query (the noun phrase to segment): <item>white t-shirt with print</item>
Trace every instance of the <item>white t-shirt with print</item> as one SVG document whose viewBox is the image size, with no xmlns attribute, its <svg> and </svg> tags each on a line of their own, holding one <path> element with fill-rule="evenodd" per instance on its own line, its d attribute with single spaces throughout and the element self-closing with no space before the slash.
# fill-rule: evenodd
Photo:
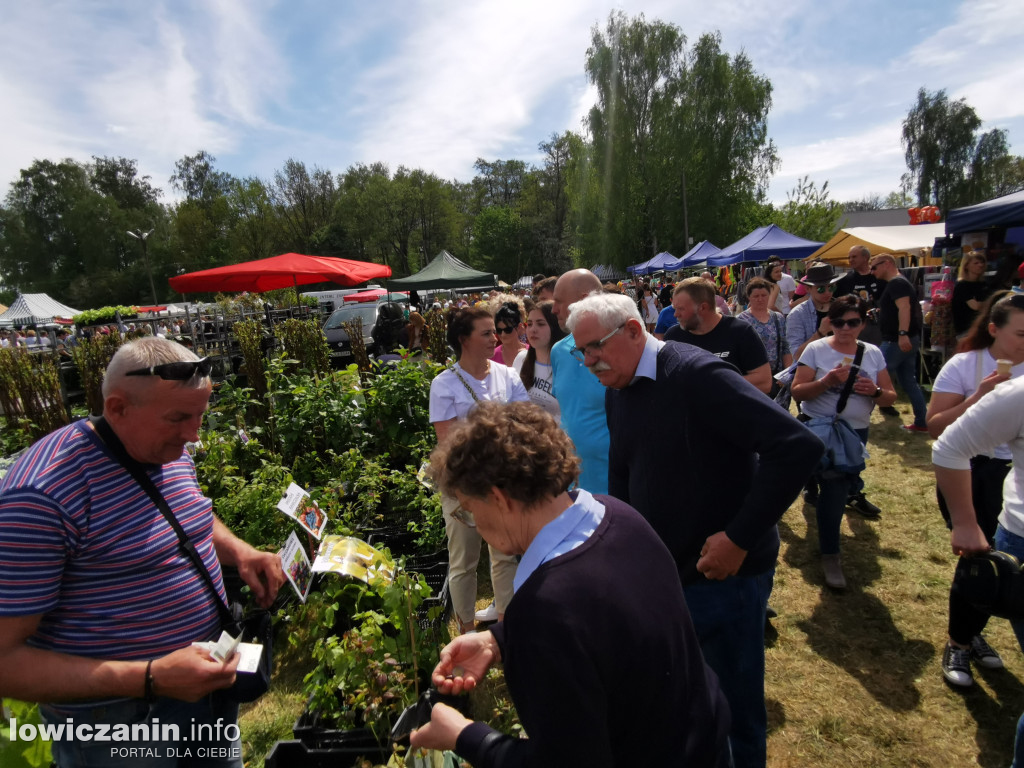
<svg viewBox="0 0 1024 768">
<path fill-rule="evenodd" d="M 814 379 L 818 380 L 841 363 L 852 364 L 854 357 L 853 353 L 842 353 L 834 350 L 826 337 L 809 343 L 800 358 L 799 365 L 812 367 L 815 372 Z M 875 398 L 851 392 L 841 418 L 854 429 L 868 428 L 870 422 L 870 415 L 875 405 Z M 802 412 L 811 417 L 829 417 L 834 416 L 843 385 L 831 387 L 817 397 L 800 403 Z M 878 373 L 886 368 L 885 360 L 879 348 L 871 344 L 865 344 L 865 349 L 861 363 L 860 375 L 867 377 L 877 384 L 878 380 Z"/>
<path fill-rule="evenodd" d="M 936 377 L 933 386 L 933 391 L 961 395 L 966 399 L 975 392 L 980 381 L 996 371 L 996 360 L 992 357 L 990 349 L 984 349 L 955 354 L 945 363 Z M 1010 448 L 1004 444 L 997 447 L 992 453 L 996 458 L 1008 460 L 1012 459 Z M 1011 379 L 1024 375 L 1024 362 L 1011 368 Z"/>
<path fill-rule="evenodd" d="M 553 370 L 551 364 L 545 364 L 535 361 L 534 366 L 534 382 L 528 393 L 531 401 L 541 407 L 556 419 L 560 420 L 560 410 L 558 401 L 552 394 Z M 515 359 L 513 365 L 516 372 L 521 374 L 528 350 L 522 350 Z"/>
</svg>

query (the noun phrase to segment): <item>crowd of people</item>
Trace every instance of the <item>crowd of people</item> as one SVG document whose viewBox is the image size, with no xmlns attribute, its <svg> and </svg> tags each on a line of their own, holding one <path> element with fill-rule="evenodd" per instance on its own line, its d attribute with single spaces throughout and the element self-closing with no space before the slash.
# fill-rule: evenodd
<svg viewBox="0 0 1024 768">
<path fill-rule="evenodd" d="M 914 367 L 924 328 L 915 290 L 900 273 L 892 256 L 854 247 L 843 276 L 827 263 L 811 263 L 800 280 L 801 298 L 774 264 L 744 285 L 748 305 L 737 315 L 719 310 L 714 283 L 702 275 L 670 286 L 667 307 L 651 285 L 607 286 L 586 269 L 567 272 L 555 282 L 550 316 L 567 335 L 551 346 L 553 414 L 562 430 L 499 393 L 467 412 L 434 454 L 433 469 L 483 539 L 506 555 L 520 556 L 510 600 L 502 596 L 491 632 L 476 632 L 470 604 L 456 609 L 463 634 L 445 650 L 434 680 L 445 691 L 473 688 L 490 665 L 503 660 L 513 700 L 526 708 L 531 745 L 521 745 L 444 707 L 435 707 L 433 722 L 413 736 L 416 745 L 457 748 L 477 765 L 565 764 L 557 736 L 582 728 L 566 711 L 587 713 L 594 702 L 613 710 L 614 685 L 566 684 L 564 670 L 605 670 L 615 680 L 617 653 L 604 644 L 607 623 L 589 611 L 567 610 L 586 600 L 578 586 L 570 603 L 562 598 L 580 562 L 597 561 L 603 526 L 637 512 L 667 549 L 683 592 L 683 636 L 692 630 L 707 668 L 692 692 L 720 691 L 728 707 L 716 710 L 716 728 L 696 720 L 702 743 L 681 716 L 675 733 L 661 746 L 703 743 L 693 765 L 763 766 L 766 762 L 763 636 L 779 543 L 776 524 L 800 492 L 815 506 L 823 582 L 837 592 L 848 586 L 840 555 L 840 523 L 847 509 L 877 521 L 883 512 L 865 498 L 862 479 L 872 410 L 892 408 L 898 397 L 893 381 L 900 382 L 915 417 L 905 431 L 937 435 L 978 400 L 1024 368 L 1024 295 L 1003 292 L 978 305 L 972 331 L 936 380 L 931 408 L 925 405 Z M 994 520 L 1004 505 L 1000 485 L 1010 467 L 1005 444 L 996 457 L 970 455 L 979 523 L 967 512 L 949 517 L 955 552 L 979 552 L 1000 536 Z M 987 617 L 951 590 L 949 638 L 941 673 L 953 685 L 970 685 L 970 663 L 993 668 L 1003 663 L 981 634 Z M 564 450 L 552 434 L 564 435 L 578 464 L 567 487 L 562 476 L 553 485 L 549 454 L 534 445 L 535 433 Z M 615 737 L 591 718 L 587 726 L 605 754 L 617 755 Z M 558 641 L 557 618 L 573 619 L 576 633 L 594 642 Z M 730 492 L 724 495 L 709 479 L 717 476 L 728 465 Z M 707 746 L 726 721 L 727 750 Z M 637 715 L 620 714 L 623 734 L 638 726 Z M 542 500 L 525 491 L 537 483 L 551 490 Z M 540 718 L 551 698 L 565 707 Z M 620 589 L 602 583 L 598 591 L 615 595 Z M 504 469 L 510 462 L 518 464 L 514 480 Z M 797 403 L 797 418 L 788 410 L 790 394 Z"/>
<path fill-rule="evenodd" d="M 528 739 L 511 738 L 440 703 L 412 737 L 413 746 L 456 750 L 476 766 L 676 764 L 720 768 L 767 765 L 764 632 L 780 545 L 777 523 L 800 493 L 815 506 L 823 583 L 837 592 L 847 587 L 838 531 L 846 509 L 876 520 L 883 512 L 865 498 L 861 478 L 872 410 L 894 406 L 899 381 L 915 414 L 906 431 L 933 435 L 939 499 L 956 555 L 970 556 L 993 547 L 1024 557 L 1024 295 L 1016 291 L 970 292 L 974 317 L 925 404 L 912 365 L 922 340 L 920 304 L 890 255 L 854 247 L 844 276 L 825 263 L 810 264 L 797 282 L 773 263 L 743 287 L 748 306 L 723 308 L 709 274 L 668 285 L 609 286 L 585 268 L 537 280 L 531 297 L 498 293 L 449 307 L 446 338 L 456 360 L 430 384 L 429 413 L 439 441 L 430 466 L 439 488 L 449 551 L 449 581 L 458 635 L 443 651 L 432 681 L 445 694 L 471 691 L 499 661 Z M 278 557 L 237 540 L 214 516 L 183 445 L 194 440 L 211 395 L 210 362 L 158 333 L 121 346 L 106 372 L 103 416 L 64 427 L 31 446 L 0 482 L 0 688 L 0 694 L 39 703 L 46 722 L 235 723 L 238 705 L 222 692 L 234 681 L 237 657 L 219 663 L 190 643 L 216 634 L 223 565 L 235 566 L 260 603 L 268 606 L 285 580 Z M 952 587 L 942 675 L 954 687 L 972 684 L 971 665 L 1003 666 L 983 635 L 988 616 Z M 145 474 L 172 506 L 207 573 L 201 574 L 128 464 Z M 59 743 L 54 757 L 62 768 L 103 763 L 102 743 Z M 483 544 L 488 546 L 494 604 L 477 612 L 477 570 Z M 237 738 L 220 739 L 223 757 L 203 764 L 241 767 Z M 423 344 L 423 314 L 412 311 L 403 330 L 409 347 Z M 728 489 L 714 482 L 728 466 Z M 637 691 L 657 705 L 637 706 Z M 1017 745 L 1024 754 L 1024 716 Z M 1024 620 L 1013 627 L 1024 643 Z"/>
</svg>

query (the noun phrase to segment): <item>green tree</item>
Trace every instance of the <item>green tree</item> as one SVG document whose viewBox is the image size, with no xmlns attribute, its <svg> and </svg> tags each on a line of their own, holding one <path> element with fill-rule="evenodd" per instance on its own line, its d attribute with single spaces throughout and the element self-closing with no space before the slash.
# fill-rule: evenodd
<svg viewBox="0 0 1024 768">
<path fill-rule="evenodd" d="M 590 143 L 576 146 L 570 160 L 569 193 L 574 244 L 586 261 L 626 265 L 665 249 L 682 254 L 688 247 L 688 237 L 728 242 L 743 234 L 746 222 L 761 217 L 767 183 L 777 164 L 777 153 L 767 134 L 766 118 L 771 105 L 771 82 L 756 73 L 745 54 L 731 56 L 721 50 L 721 36 L 707 33 L 684 55 L 685 36 L 677 27 L 658 21 L 647 23 L 642 16 L 629 20 L 619 11 L 611 15 L 604 33 L 595 27 L 586 60 L 587 76 L 597 89 L 598 101 L 588 116 Z"/>
<path fill-rule="evenodd" d="M 528 256 L 524 251 L 524 240 L 525 228 L 519 212 L 513 206 L 490 206 L 483 209 L 476 217 L 474 222 L 473 253 L 475 257 L 473 263 L 495 273 L 508 282 L 514 282 L 523 274 L 529 260 Z"/>
<path fill-rule="evenodd" d="M 167 211 L 157 202 L 158 191 L 137 174 L 135 161 L 118 158 L 94 158 L 92 163 L 37 161 L 22 171 L 9 190 L 0 213 L 0 271 L 4 284 L 22 292 L 43 292 L 80 309 L 104 303 L 142 303 L 151 301 L 147 271 L 137 242 L 127 235 L 127 230 L 166 230 Z"/>
<path fill-rule="evenodd" d="M 776 214 L 775 221 L 779 227 L 797 236 L 816 241 L 827 241 L 836 233 L 843 208 L 839 203 L 829 199 L 828 180 L 819 188 L 806 176 L 798 180 L 793 190 L 787 193 L 787 201 Z"/>
<path fill-rule="evenodd" d="M 304 253 L 316 253 L 318 232 L 330 224 L 338 194 L 334 176 L 328 171 L 314 166 L 311 172 L 301 161 L 289 159 L 282 170 L 275 172 L 270 192 L 281 228 L 282 247 L 289 251 Z"/>
<path fill-rule="evenodd" d="M 231 252 L 238 262 L 260 259 L 275 255 L 275 242 L 278 232 L 276 215 L 269 191 L 264 183 L 256 177 L 249 177 L 242 179 L 231 179 L 226 196 L 226 202 L 229 215 Z"/>
<path fill-rule="evenodd" d="M 935 204 L 944 213 L 966 202 L 968 190 L 967 179 L 970 165 L 975 153 L 975 134 L 981 125 L 981 120 L 965 99 L 950 101 L 944 89 L 930 94 L 922 87 L 918 93 L 916 102 L 903 122 L 902 142 L 915 193 L 920 204 Z"/>
</svg>

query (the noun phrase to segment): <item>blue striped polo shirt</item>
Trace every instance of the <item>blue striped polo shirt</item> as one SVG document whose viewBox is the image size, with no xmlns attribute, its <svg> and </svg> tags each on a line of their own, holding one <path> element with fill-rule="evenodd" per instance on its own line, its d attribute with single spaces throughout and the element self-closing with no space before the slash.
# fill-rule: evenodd
<svg viewBox="0 0 1024 768">
<path fill-rule="evenodd" d="M 176 534 L 143 490 L 113 456 L 85 420 L 79 421 L 44 437 L 27 450 L 0 482 L 0 616 L 43 615 L 29 644 L 44 649 L 87 657 L 132 660 L 154 658 L 214 635 L 219 625 L 218 610 L 200 574 L 179 548 Z M 147 466 L 148 473 L 196 547 L 223 598 L 221 570 L 214 550 L 212 502 L 200 492 L 191 458 L 184 453 L 178 460 L 161 466 Z"/>
</svg>

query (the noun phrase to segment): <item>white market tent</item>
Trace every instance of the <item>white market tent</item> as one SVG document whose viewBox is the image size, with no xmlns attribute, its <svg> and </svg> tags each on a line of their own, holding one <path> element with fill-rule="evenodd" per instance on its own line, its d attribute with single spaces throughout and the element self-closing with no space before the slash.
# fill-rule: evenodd
<svg viewBox="0 0 1024 768">
<path fill-rule="evenodd" d="M 849 249 L 855 245 L 863 245 L 874 255 L 880 253 L 889 253 L 896 257 L 905 256 L 922 256 L 930 252 L 936 238 L 943 238 L 945 234 L 945 223 L 930 224 L 870 227 L 858 227 L 843 229 L 805 260 L 808 262 L 819 261 L 847 266 Z"/>
<path fill-rule="evenodd" d="M 52 324 L 59 319 L 69 321 L 80 312 L 67 306 L 53 299 L 46 294 L 20 294 L 7 311 L 0 315 L 0 326 L 5 327 Z"/>
</svg>

